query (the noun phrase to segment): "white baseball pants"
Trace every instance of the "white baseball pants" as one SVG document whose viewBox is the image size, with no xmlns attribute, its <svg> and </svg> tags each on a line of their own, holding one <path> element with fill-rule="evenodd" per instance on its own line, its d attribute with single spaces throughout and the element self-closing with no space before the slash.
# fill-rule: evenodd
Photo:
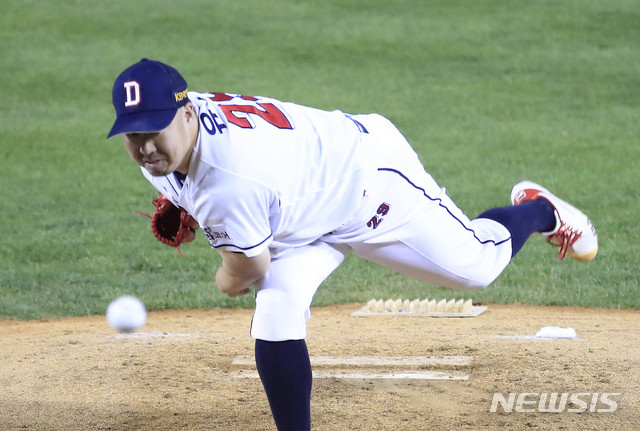
<svg viewBox="0 0 640 431">
<path fill-rule="evenodd" d="M 490 219 L 469 220 L 424 169 L 417 156 L 404 137 L 389 121 L 376 114 L 354 116 L 370 133 L 363 136 L 363 145 L 369 145 L 374 156 L 372 172 L 358 211 L 342 227 L 306 246 L 286 249 L 276 258 L 272 260 L 267 274 L 256 286 L 256 307 L 251 329 L 252 337 L 268 341 L 280 341 L 306 338 L 306 323 L 310 317 L 310 306 L 314 295 L 321 283 L 339 266 L 350 251 L 367 260 L 427 282 L 458 289 L 473 289 L 486 287 L 497 278 L 511 260 L 510 233 L 504 226 Z"/>
</svg>

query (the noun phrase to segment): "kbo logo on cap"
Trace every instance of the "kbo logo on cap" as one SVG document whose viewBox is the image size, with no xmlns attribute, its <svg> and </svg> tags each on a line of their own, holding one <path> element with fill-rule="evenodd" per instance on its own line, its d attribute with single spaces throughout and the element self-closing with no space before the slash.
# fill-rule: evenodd
<svg viewBox="0 0 640 431">
<path fill-rule="evenodd" d="M 140 90 L 140 84 L 135 81 L 129 81 L 124 83 L 124 87 L 126 95 L 125 107 L 130 107 L 137 106 L 141 103 Z"/>
</svg>

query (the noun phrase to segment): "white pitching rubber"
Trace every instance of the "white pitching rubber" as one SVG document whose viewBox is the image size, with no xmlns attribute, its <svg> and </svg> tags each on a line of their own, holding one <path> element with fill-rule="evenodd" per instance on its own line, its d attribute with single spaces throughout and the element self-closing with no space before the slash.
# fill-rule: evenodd
<svg viewBox="0 0 640 431">
<path fill-rule="evenodd" d="M 366 311 L 370 313 L 390 313 L 413 314 L 451 313 L 464 314 L 470 314 L 474 312 L 474 307 L 472 299 L 448 299 L 443 299 L 439 300 L 426 298 L 424 299 L 416 299 L 412 300 L 399 298 L 397 299 L 389 299 L 385 300 L 381 299 L 372 299 L 367 302 Z"/>
</svg>

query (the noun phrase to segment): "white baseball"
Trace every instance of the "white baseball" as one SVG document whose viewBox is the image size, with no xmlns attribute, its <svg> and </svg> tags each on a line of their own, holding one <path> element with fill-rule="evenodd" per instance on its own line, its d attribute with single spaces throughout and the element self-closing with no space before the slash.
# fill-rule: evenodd
<svg viewBox="0 0 640 431">
<path fill-rule="evenodd" d="M 126 295 L 117 298 L 110 303 L 106 311 L 106 317 L 109 324 L 113 329 L 122 332 L 127 332 L 136 330 L 143 326 L 146 322 L 147 312 L 143 303 L 137 297 Z"/>
</svg>

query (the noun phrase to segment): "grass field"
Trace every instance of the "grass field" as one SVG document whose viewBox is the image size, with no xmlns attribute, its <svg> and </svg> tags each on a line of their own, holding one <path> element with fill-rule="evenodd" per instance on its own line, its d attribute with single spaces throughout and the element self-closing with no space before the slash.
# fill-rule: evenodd
<svg viewBox="0 0 640 431">
<path fill-rule="evenodd" d="M 134 209 L 149 211 L 154 193 L 118 140 L 105 140 L 114 117 L 110 93 L 114 78 L 128 65 L 146 56 L 177 66 L 194 90 L 234 92 L 269 96 L 322 108 L 358 113 L 378 112 L 392 119 L 418 151 L 426 168 L 471 217 L 489 207 L 507 205 L 511 184 L 523 178 L 539 181 L 588 212 L 599 232 L 601 248 L 598 258 L 589 264 L 558 260 L 541 238 L 533 238 L 493 286 L 481 292 L 457 292 L 420 283 L 351 257 L 332 275 L 316 296 L 315 305 L 392 297 L 471 297 L 478 301 L 640 308 L 640 291 L 638 286 L 640 190 L 638 183 L 640 152 L 640 8 L 636 0 L 545 0 L 529 2 L 492 0 L 404 1 L 190 1 L 5 0 L 0 25 L 0 116 L 1 204 L 0 243 L 0 318 L 32 318 L 103 313 L 109 301 L 123 292 L 139 296 L 150 309 L 229 307 L 251 307 L 253 298 L 228 299 L 218 292 L 212 276 L 220 261 L 203 236 L 183 248 L 185 258 L 153 239 L 146 219 L 133 213 Z"/>
</svg>

